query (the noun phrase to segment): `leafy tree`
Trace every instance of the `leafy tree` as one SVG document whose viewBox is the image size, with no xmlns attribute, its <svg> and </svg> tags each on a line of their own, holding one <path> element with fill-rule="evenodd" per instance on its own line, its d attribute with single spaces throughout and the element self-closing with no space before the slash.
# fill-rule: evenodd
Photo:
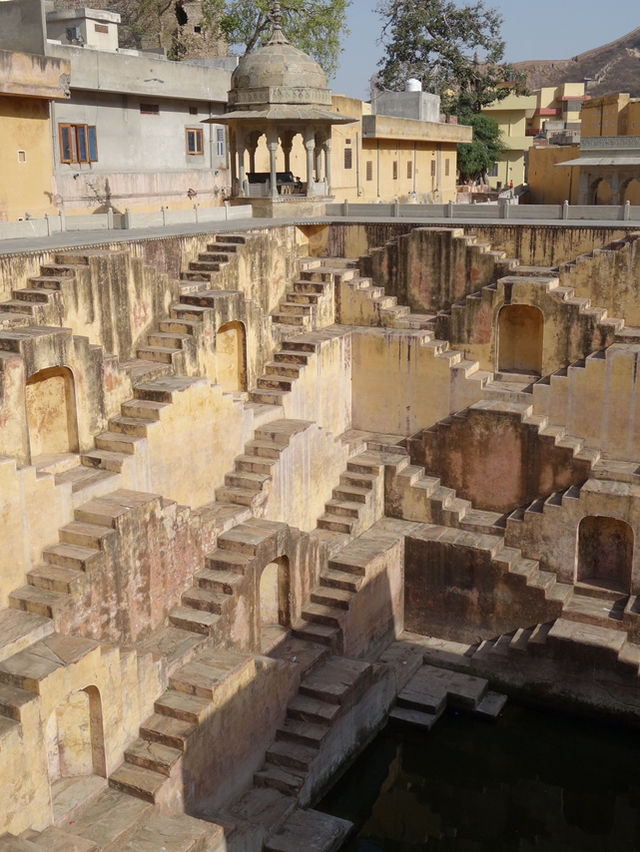
<svg viewBox="0 0 640 852">
<path fill-rule="evenodd" d="M 441 96 L 443 109 L 447 114 L 477 113 L 488 103 L 506 96 L 509 90 L 498 85 L 514 79 L 513 68 L 503 63 L 505 44 L 501 36 L 502 17 L 495 10 L 487 9 L 482 1 L 460 7 L 452 0 L 380 0 L 377 10 L 383 20 L 381 41 L 387 52 L 379 64 L 378 85 L 391 89 L 401 89 L 406 79 L 412 76 L 422 81 L 424 88 Z"/>
<path fill-rule="evenodd" d="M 349 33 L 346 24 L 346 12 L 352 0 L 282 0 L 281 7 L 284 33 L 295 46 L 314 57 L 330 77 L 334 75 L 337 69 L 341 35 Z M 249 52 L 263 45 L 271 33 L 270 10 L 273 4 L 268 0 L 203 0 L 203 20 L 208 28 L 217 30 L 231 47 L 232 52 L 242 54 Z"/>
<path fill-rule="evenodd" d="M 501 140 L 500 132 L 497 122 L 489 116 L 477 113 L 473 114 L 462 115 L 465 124 L 470 124 L 473 129 L 473 140 L 470 144 L 458 144 L 458 170 L 462 180 L 482 178 L 504 154 L 505 147 Z"/>
</svg>

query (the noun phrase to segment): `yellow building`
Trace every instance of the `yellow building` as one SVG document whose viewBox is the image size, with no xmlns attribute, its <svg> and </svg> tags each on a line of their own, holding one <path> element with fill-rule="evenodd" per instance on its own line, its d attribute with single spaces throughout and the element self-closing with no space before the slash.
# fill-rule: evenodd
<svg viewBox="0 0 640 852">
<path fill-rule="evenodd" d="M 366 203 L 389 202 L 397 198 L 401 203 L 443 203 L 456 200 L 457 144 L 472 141 L 472 129 L 467 126 L 395 115 L 373 114 L 371 103 L 341 95 L 332 95 L 332 109 L 334 113 L 353 118 L 353 122 L 333 126 L 331 136 L 332 164 L 331 193 L 335 200 Z M 304 178 L 306 171 L 306 153 L 300 134 L 293 139 L 289 163 L 293 176 Z M 256 150 L 256 170 L 268 170 L 268 152 L 263 135 Z M 277 171 L 284 171 L 284 158 L 278 158 Z M 424 94 L 420 93 L 394 93 L 401 102 L 403 94 Z"/>
<path fill-rule="evenodd" d="M 531 95 L 510 95 L 485 107 L 482 112 L 498 122 L 506 152 L 490 174 L 490 185 L 495 188 L 507 187 L 512 180 L 515 186 L 529 181 L 527 159 L 535 137 L 543 134 L 548 137 L 563 131 L 579 131 L 583 104 L 588 98 L 584 91 L 584 83 L 566 83 L 556 87 L 547 87 L 537 90 Z"/>
<path fill-rule="evenodd" d="M 61 59 L 0 50 L 0 161 L 3 173 L 0 183 L 0 221 L 14 221 L 21 218 L 38 217 L 55 212 L 49 101 L 68 98 L 69 62 Z"/>
</svg>

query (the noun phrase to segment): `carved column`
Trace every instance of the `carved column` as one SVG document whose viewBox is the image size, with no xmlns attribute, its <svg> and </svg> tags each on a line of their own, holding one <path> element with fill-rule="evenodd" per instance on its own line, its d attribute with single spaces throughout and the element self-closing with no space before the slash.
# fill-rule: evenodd
<svg viewBox="0 0 640 852">
<path fill-rule="evenodd" d="M 306 151 L 307 167 L 307 197 L 311 196 L 315 194 L 314 189 L 313 171 L 314 163 L 315 139 L 315 135 L 312 128 L 306 128 L 304 138 L 304 143 Z"/>
<path fill-rule="evenodd" d="M 331 171 L 331 157 L 332 143 L 331 138 L 327 138 L 324 142 L 323 145 L 325 164 L 326 192 L 327 195 L 331 195 L 331 184 L 332 180 Z"/>
<path fill-rule="evenodd" d="M 261 134 L 258 132 L 253 132 L 248 135 L 247 143 L 247 147 L 249 154 L 249 173 L 255 173 L 255 156 L 259 138 Z"/>
<path fill-rule="evenodd" d="M 231 191 L 234 196 L 239 194 L 239 188 L 237 184 L 237 165 L 236 148 L 235 129 L 229 126 L 229 149 L 231 173 Z"/>
<path fill-rule="evenodd" d="M 243 130 L 236 130 L 236 148 L 238 159 L 238 172 L 237 172 L 239 187 L 239 195 L 243 197 L 246 195 L 245 190 L 245 164 L 244 160 L 245 150 L 245 135 Z"/>
<path fill-rule="evenodd" d="M 278 134 L 276 130 L 269 130 L 267 134 L 267 147 L 269 151 L 270 171 L 271 197 L 273 199 L 277 198 L 277 183 L 276 160 L 276 156 L 278 148 Z"/>
</svg>

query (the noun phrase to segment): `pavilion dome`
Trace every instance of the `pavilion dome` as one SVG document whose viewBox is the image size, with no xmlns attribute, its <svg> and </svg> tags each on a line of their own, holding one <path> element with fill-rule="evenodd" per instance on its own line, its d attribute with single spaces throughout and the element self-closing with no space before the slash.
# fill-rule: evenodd
<svg viewBox="0 0 640 852">
<path fill-rule="evenodd" d="M 266 45 L 242 57 L 232 75 L 229 96 L 229 105 L 300 104 L 321 104 L 326 105 L 331 103 L 331 94 L 328 88 L 326 75 L 318 63 L 311 57 L 288 42 L 277 24 L 269 41 Z"/>
</svg>

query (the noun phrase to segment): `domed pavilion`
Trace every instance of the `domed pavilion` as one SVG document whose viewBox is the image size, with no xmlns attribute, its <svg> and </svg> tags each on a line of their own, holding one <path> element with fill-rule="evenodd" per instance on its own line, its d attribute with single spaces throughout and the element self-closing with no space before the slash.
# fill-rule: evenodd
<svg viewBox="0 0 640 852">
<path fill-rule="evenodd" d="M 289 42 L 282 31 L 282 16 L 277 2 L 271 15 L 272 31 L 270 39 L 264 46 L 242 57 L 233 73 L 228 99 L 228 111 L 224 114 L 207 119 L 207 123 L 226 124 L 229 130 L 229 148 L 231 164 L 232 203 L 252 203 L 256 215 L 298 215 L 301 201 L 310 213 L 321 205 L 308 202 L 325 202 L 331 195 L 331 129 L 334 124 L 352 123 L 354 119 L 331 111 L 332 97 L 325 74 L 317 62 Z M 301 135 L 306 153 L 306 175 L 304 181 L 291 173 L 291 154 L 294 136 Z M 264 134 L 269 157 L 269 172 L 256 171 L 256 148 Z M 291 207 L 292 203 L 296 204 L 295 214 Z"/>
</svg>

